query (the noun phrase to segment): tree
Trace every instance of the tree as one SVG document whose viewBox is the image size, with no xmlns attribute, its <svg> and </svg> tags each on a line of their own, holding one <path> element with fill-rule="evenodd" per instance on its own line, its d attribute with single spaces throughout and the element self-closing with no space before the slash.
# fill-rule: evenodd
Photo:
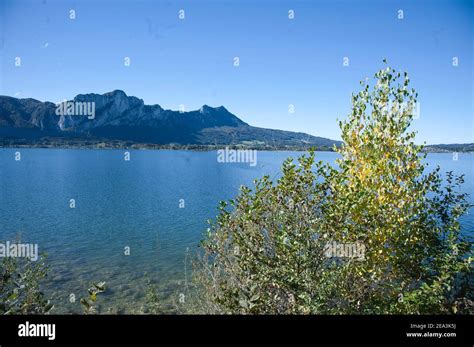
<svg viewBox="0 0 474 347">
<path fill-rule="evenodd" d="M 352 97 L 352 111 L 347 120 L 340 123 L 344 145 L 335 150 L 340 154 L 336 167 L 316 161 L 314 152 L 301 156 L 297 165 L 289 158 L 283 163 L 281 178 L 274 184 L 267 176 L 255 181 L 254 191 L 242 186 L 237 198 L 229 204 L 222 202 L 217 220 L 209 226 L 207 237 L 202 244 L 204 253 L 196 269 L 196 280 L 208 305 L 214 312 L 235 313 L 329 313 L 337 314 L 364 313 L 454 313 L 469 305 L 470 245 L 461 235 L 459 219 L 470 208 L 466 194 L 459 192 L 464 179 L 448 172 L 444 181 L 439 168 L 427 173 L 421 146 L 414 144 L 415 133 L 409 130 L 417 97 L 416 91 L 409 88 L 409 77 L 387 67 L 375 73 L 375 85 L 371 88 L 367 82 L 361 82 L 362 90 Z M 343 251 L 357 248 L 364 253 L 357 258 Z M 328 258 L 330 245 L 336 245 L 341 252 Z"/>
</svg>

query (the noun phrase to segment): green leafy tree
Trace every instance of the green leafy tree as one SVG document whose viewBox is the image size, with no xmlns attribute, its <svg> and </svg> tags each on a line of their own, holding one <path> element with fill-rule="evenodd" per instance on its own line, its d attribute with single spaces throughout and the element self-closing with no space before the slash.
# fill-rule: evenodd
<svg viewBox="0 0 474 347">
<path fill-rule="evenodd" d="M 255 181 L 254 191 L 244 186 L 235 201 L 222 202 L 217 220 L 210 227 L 203 243 L 204 254 L 196 267 L 196 280 L 202 289 L 203 299 L 212 312 L 237 313 L 369 313 L 452 313 L 469 309 L 470 244 L 461 235 L 459 219 L 470 208 L 466 194 L 459 192 L 464 179 L 447 172 L 445 181 L 437 169 L 427 173 L 421 146 L 414 144 L 415 133 L 408 130 L 414 116 L 417 94 L 414 89 L 409 89 L 409 76 L 386 67 L 375 74 L 375 86 L 362 82 L 362 91 L 352 96 L 352 111 L 347 120 L 340 123 L 344 145 L 335 150 L 340 154 L 336 167 L 316 161 L 314 152 L 299 158 L 297 166 L 290 158 L 283 163 L 281 178 L 274 184 L 267 176 Z M 342 245 L 364 245 L 363 259 L 348 257 L 328 257 L 327 242 Z"/>
</svg>

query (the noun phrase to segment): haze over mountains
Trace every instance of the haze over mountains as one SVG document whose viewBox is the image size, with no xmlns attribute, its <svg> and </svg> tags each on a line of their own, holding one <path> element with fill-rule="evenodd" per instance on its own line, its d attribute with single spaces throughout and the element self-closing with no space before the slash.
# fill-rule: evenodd
<svg viewBox="0 0 474 347">
<path fill-rule="evenodd" d="M 306 148 L 312 146 L 322 149 L 329 149 L 334 145 L 339 145 L 340 141 L 294 132 L 253 127 L 240 119 L 222 106 L 214 108 L 206 105 L 195 111 L 183 112 L 166 110 L 158 105 L 145 105 L 142 99 L 126 95 L 121 89 L 103 94 L 79 94 L 72 101 L 76 103 L 93 102 L 95 114 L 93 118 L 82 115 L 57 115 L 57 105 L 51 102 L 43 102 L 33 99 L 20 99 L 0 95 L 0 140 L 6 145 L 14 143 L 43 144 L 54 139 L 81 141 L 102 141 L 117 140 L 132 143 L 164 145 L 168 144 L 187 145 L 243 145 L 257 147 L 292 148 Z"/>
</svg>

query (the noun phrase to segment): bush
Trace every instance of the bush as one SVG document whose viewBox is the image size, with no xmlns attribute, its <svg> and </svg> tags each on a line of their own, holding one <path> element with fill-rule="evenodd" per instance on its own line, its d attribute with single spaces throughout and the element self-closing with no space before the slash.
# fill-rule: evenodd
<svg viewBox="0 0 474 347">
<path fill-rule="evenodd" d="M 46 314 L 54 307 L 40 290 L 40 283 L 47 275 L 48 269 L 45 263 L 45 257 L 43 256 L 35 262 L 28 259 L 8 258 L 4 258 L 0 265 L 0 315 L 7 314 Z"/>
<path fill-rule="evenodd" d="M 414 144 L 415 133 L 409 131 L 417 96 L 416 90 L 408 88 L 409 78 L 388 67 L 376 73 L 374 87 L 362 81 L 362 91 L 352 96 L 352 111 L 347 120 L 339 123 L 344 144 L 337 151 L 340 155 L 336 167 L 316 161 L 314 151 L 299 158 L 297 166 L 290 158 L 283 163 L 281 178 L 275 184 L 267 176 L 255 181 L 254 191 L 242 186 L 237 198 L 229 203 L 221 202 L 219 214 L 202 243 L 204 252 L 196 268 L 196 282 L 207 305 L 215 313 L 268 314 L 392 314 L 454 313 L 469 309 L 470 244 L 461 236 L 459 219 L 469 208 L 466 194 L 458 192 L 464 178 L 448 173 L 444 182 L 438 168 L 427 173 L 421 146 Z M 328 248 L 330 244 L 356 246 L 363 251 L 363 259 L 345 256 L 329 257 Z"/>
</svg>

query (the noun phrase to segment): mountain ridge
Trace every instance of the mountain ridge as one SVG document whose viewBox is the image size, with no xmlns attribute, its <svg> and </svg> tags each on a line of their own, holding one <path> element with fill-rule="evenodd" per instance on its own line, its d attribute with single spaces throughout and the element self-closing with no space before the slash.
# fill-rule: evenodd
<svg viewBox="0 0 474 347">
<path fill-rule="evenodd" d="M 47 101 L 43 102 L 32 98 L 21 99 L 7 96 L 0 96 L 0 138 L 5 146 L 17 142 L 35 145 L 40 145 L 53 139 L 75 139 L 76 144 L 80 144 L 81 138 L 88 141 L 122 141 L 134 144 L 166 145 L 175 144 L 179 146 L 190 145 L 199 145 L 203 146 L 220 145 L 286 148 L 306 148 L 310 146 L 320 149 L 327 149 L 340 145 L 340 141 L 333 140 L 302 133 L 280 130 L 254 127 L 243 121 L 223 106 L 213 107 L 205 104 L 197 110 L 189 111 L 176 111 L 163 109 L 159 104 L 147 105 L 143 100 L 117 89 L 103 94 L 90 93 L 77 95 L 71 100 L 67 100 L 57 104 Z M 81 106 L 82 111 L 93 104 L 94 115 L 67 114 L 70 105 Z M 64 103 L 64 109 L 57 107 Z"/>
<path fill-rule="evenodd" d="M 134 96 L 128 96 L 123 90 L 117 89 L 103 94 L 91 93 L 77 95 L 71 100 L 63 100 L 64 105 L 70 102 L 74 104 L 94 103 L 94 118 L 83 115 L 57 115 L 58 104 L 48 101 L 42 101 L 32 98 L 18 98 L 0 95 L 0 146 L 5 147 L 17 146 L 76 147 L 101 146 L 106 147 L 169 148 L 204 148 L 220 146 L 247 147 L 262 149 L 285 149 L 298 150 L 312 148 L 319 150 L 332 150 L 333 146 L 340 146 L 342 142 L 327 138 L 310 135 L 305 133 L 256 127 L 244 122 L 222 105 L 215 107 L 204 104 L 199 109 L 190 111 L 175 111 L 163 108 L 158 104 L 146 105 L 143 100 Z M 466 144 L 435 144 L 425 146 L 425 152 L 474 152 L 474 143 Z"/>
</svg>

